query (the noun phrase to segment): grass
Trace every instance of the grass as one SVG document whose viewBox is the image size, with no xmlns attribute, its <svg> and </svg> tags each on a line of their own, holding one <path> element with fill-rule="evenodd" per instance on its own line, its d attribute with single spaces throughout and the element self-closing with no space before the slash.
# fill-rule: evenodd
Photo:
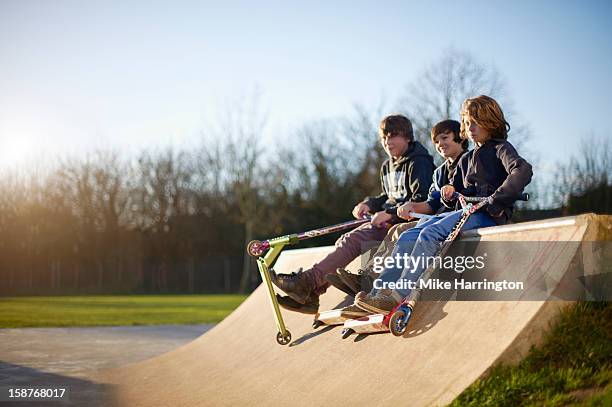
<svg viewBox="0 0 612 407">
<path fill-rule="evenodd" d="M 0 298 L 0 328 L 47 327 L 112 326 L 217 323 L 237 307 L 247 296 L 241 295 L 133 295 L 129 296 L 66 296 L 44 297 L 16 297 Z"/>
<path fill-rule="evenodd" d="M 463 406 L 562 406 L 570 405 L 583 406 L 612 406 L 612 303 L 583 302 L 566 309 L 546 338 L 542 346 L 532 349 L 527 357 L 517 366 L 498 366 L 485 378 L 476 382 L 462 393 L 450 406 L 456 407 Z"/>
</svg>

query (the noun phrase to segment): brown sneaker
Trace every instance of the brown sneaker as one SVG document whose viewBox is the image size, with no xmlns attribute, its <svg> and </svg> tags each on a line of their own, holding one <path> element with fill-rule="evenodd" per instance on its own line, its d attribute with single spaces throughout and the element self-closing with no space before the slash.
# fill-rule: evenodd
<svg viewBox="0 0 612 407">
<path fill-rule="evenodd" d="M 340 290 L 352 296 L 356 295 L 356 291 L 353 291 L 350 287 L 346 285 L 338 275 L 333 273 L 332 273 L 325 275 L 325 280 L 331 284 L 331 285 Z"/>
<path fill-rule="evenodd" d="M 366 311 L 353 304 L 348 306 L 341 309 L 341 317 L 353 319 L 371 315 L 374 313 L 367 311 Z"/>
<path fill-rule="evenodd" d="M 273 269 L 270 269 L 270 276 L 273 283 L 295 301 L 301 304 L 305 304 L 314 295 L 314 285 L 308 273 L 310 270 L 304 271 L 301 267 L 297 272 L 293 272 L 290 274 L 276 274 Z"/>
<path fill-rule="evenodd" d="M 356 275 L 342 268 L 337 268 L 336 273 L 339 277 L 341 281 L 355 293 L 361 291 L 361 281 L 363 276 L 364 270 L 360 269 Z"/>
<path fill-rule="evenodd" d="M 381 291 L 376 293 L 376 295 L 367 294 L 363 292 L 358 293 L 355 298 L 355 305 L 364 310 L 375 313 L 388 314 L 399 302 L 394 299 L 391 295 L 390 292 L 381 290 Z"/>
<path fill-rule="evenodd" d="M 305 314 L 315 314 L 318 312 L 319 304 L 319 298 L 315 296 L 310 298 L 305 304 L 301 304 L 297 302 L 290 297 L 286 296 L 281 296 L 276 294 L 277 299 L 280 306 L 288 310 Z"/>
<path fill-rule="evenodd" d="M 361 284 L 360 291 L 370 292 L 374 287 L 374 282 L 379 276 L 379 274 L 368 273 L 364 273 L 361 279 Z"/>
</svg>

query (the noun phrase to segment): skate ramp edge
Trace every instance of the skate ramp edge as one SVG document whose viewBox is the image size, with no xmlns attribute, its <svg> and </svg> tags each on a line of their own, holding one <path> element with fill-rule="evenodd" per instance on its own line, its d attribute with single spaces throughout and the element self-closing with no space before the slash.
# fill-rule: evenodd
<svg viewBox="0 0 612 407">
<path fill-rule="evenodd" d="M 564 301 L 440 301 L 417 304 L 408 334 L 400 339 L 384 333 L 341 340 L 341 327 L 324 327 L 312 330 L 312 316 L 282 311 L 286 324 L 293 337 L 289 346 L 278 346 L 271 309 L 264 287 L 260 285 L 232 314 L 200 338 L 170 353 L 122 368 L 91 373 L 95 380 L 113 386 L 115 404 L 123 406 L 182 406 L 285 405 L 308 406 L 340 403 L 361 406 L 393 404 L 414 406 L 447 404 L 497 363 L 513 363 L 523 358 L 532 345 L 537 345 L 561 308 L 569 304 Z M 539 242 L 560 241 L 612 240 L 612 216 L 585 215 L 483 229 L 464 234 L 462 238 L 489 241 L 517 240 Z M 558 282 L 578 258 L 586 264 L 585 273 L 598 273 L 602 264 L 588 253 L 564 252 L 539 254 L 539 270 L 552 274 Z M 308 267 L 331 251 L 333 247 L 284 251 L 274 268 L 279 272 L 290 272 L 300 267 Z M 327 310 L 349 300 L 342 292 L 331 287 L 321 298 L 320 310 Z M 520 253 L 508 253 L 508 261 L 529 272 L 529 265 L 536 260 Z M 357 260 L 348 267 L 356 271 L 359 265 Z"/>
</svg>

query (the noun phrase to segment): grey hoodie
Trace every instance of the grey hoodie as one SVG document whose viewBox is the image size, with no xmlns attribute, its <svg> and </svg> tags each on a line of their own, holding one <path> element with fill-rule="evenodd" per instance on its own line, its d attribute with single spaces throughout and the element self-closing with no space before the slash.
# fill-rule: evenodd
<svg viewBox="0 0 612 407">
<path fill-rule="evenodd" d="M 410 201 L 415 202 L 422 202 L 427 200 L 429 188 L 432 181 L 433 172 L 435 168 L 433 158 L 423 146 L 417 141 L 413 141 L 409 145 L 404 155 L 395 160 L 388 158 L 382 165 L 380 173 L 382 189 L 383 191 L 380 195 L 364 199 L 363 203 L 366 203 L 372 212 L 378 212 L 383 210 L 393 215 L 395 221 L 400 221 L 397 217 L 397 207 L 403 203 Z"/>
</svg>

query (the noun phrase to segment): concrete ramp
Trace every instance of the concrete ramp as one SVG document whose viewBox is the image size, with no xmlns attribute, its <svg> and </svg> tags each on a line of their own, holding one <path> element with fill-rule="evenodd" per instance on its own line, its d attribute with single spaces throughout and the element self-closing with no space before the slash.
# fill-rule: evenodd
<svg viewBox="0 0 612 407">
<path fill-rule="evenodd" d="M 342 404 L 354 406 L 391 405 L 421 406 L 447 404 L 498 362 L 516 362 L 527 353 L 530 346 L 540 341 L 544 331 L 560 308 L 569 303 L 562 301 L 444 301 L 420 303 L 417 307 L 407 335 L 400 339 L 384 333 L 341 340 L 341 327 L 311 329 L 312 317 L 284 311 L 287 326 L 294 339 L 288 347 L 276 344 L 276 331 L 264 287 L 260 286 L 240 307 L 209 332 L 186 346 L 156 358 L 116 370 L 100 372 L 96 379 L 115 386 L 117 403 L 126 406 L 194 406 L 287 405 L 304 406 Z M 528 253 L 513 252 L 510 244 L 505 262 L 524 271 L 526 277 L 533 278 L 536 263 L 538 275 L 549 274 L 551 281 L 562 281 L 564 275 L 576 269 L 577 258 L 586 268 L 585 273 L 602 273 L 601 256 L 584 253 L 581 245 L 555 245 L 553 250 L 547 242 L 573 242 L 611 240 L 612 217 L 584 215 L 580 216 L 483 229 L 466 234 L 464 238 L 485 241 L 533 241 L 533 246 L 542 248 Z M 274 268 L 279 272 L 289 272 L 300 266 L 307 267 L 330 251 L 331 247 L 285 251 Z M 321 298 L 321 310 L 330 309 L 345 301 L 345 295 L 331 287 Z M 487 269 L 487 275 L 494 275 L 497 270 Z"/>
</svg>

